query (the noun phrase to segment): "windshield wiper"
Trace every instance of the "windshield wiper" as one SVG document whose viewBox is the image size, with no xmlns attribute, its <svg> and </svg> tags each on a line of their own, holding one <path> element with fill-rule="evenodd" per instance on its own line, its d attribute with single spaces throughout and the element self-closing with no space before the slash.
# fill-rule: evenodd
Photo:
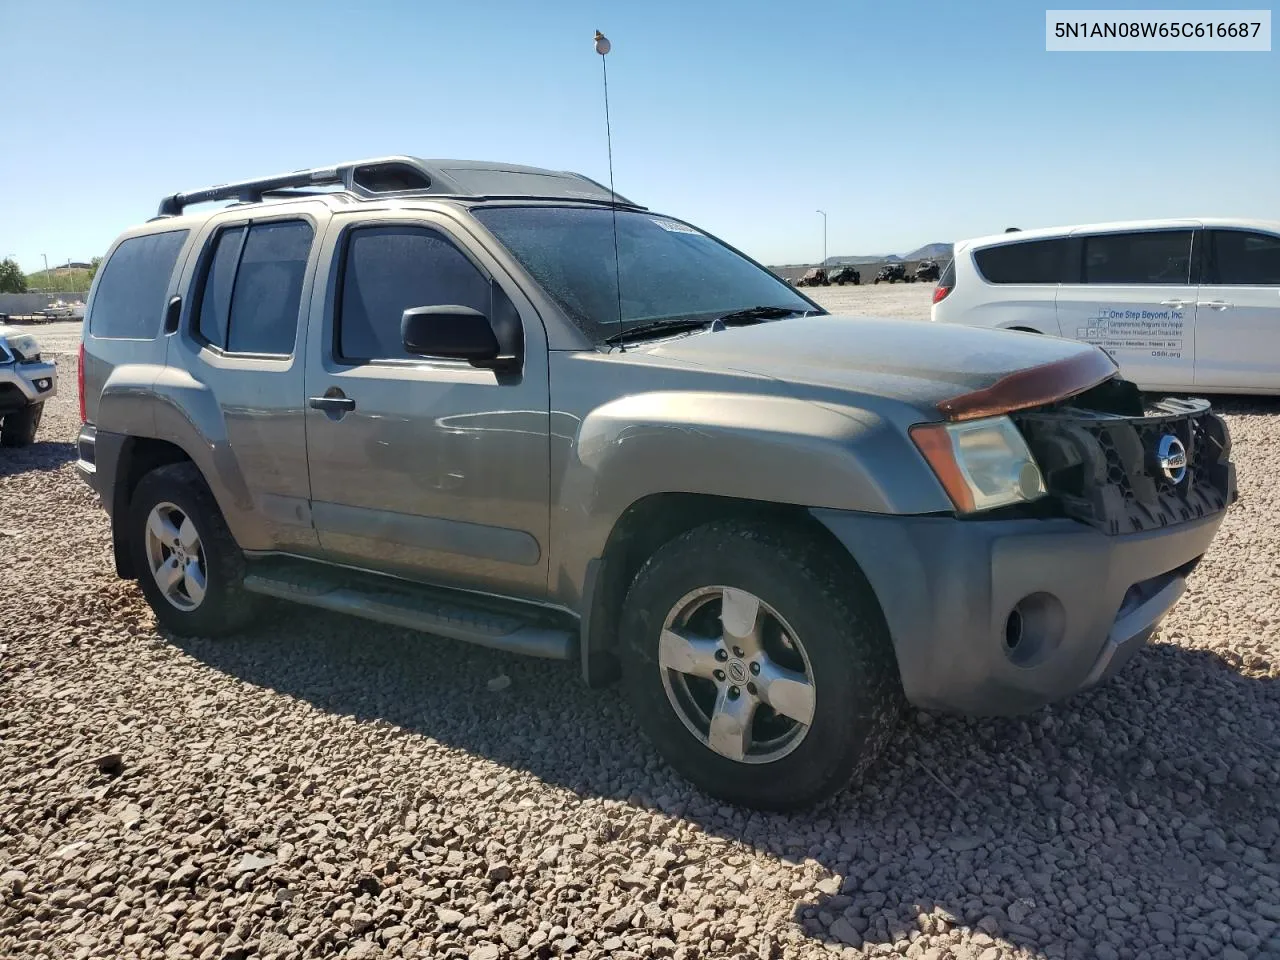
<svg viewBox="0 0 1280 960">
<path fill-rule="evenodd" d="M 783 317 L 806 312 L 800 309 L 778 306 L 762 305 L 745 308 L 724 314 L 719 319 L 728 322 L 754 320 L 779 319 Z"/>
<path fill-rule="evenodd" d="M 687 330 L 699 329 L 709 325 L 711 321 L 707 319 L 671 318 L 653 321 L 635 326 L 616 333 L 604 339 L 603 343 L 609 344 L 622 342 L 634 338 L 643 338 L 648 335 L 660 332 L 677 332 Z"/>
<path fill-rule="evenodd" d="M 714 318 L 704 317 L 700 318 L 688 317 L 662 319 L 640 324 L 614 334 L 604 339 L 603 343 L 611 344 L 633 339 L 640 339 L 656 333 L 679 332 L 707 328 L 718 322 L 732 323 L 759 320 L 777 319 L 806 312 L 800 309 L 770 305 L 759 305 L 733 311 Z"/>
</svg>

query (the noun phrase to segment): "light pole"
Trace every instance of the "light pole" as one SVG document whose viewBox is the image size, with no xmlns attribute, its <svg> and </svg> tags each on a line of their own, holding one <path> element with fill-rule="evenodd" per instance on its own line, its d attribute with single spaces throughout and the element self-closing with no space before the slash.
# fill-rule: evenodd
<svg viewBox="0 0 1280 960">
<path fill-rule="evenodd" d="M 51 280 L 48 263 L 47 254 L 42 254 L 45 270 L 45 278 L 46 284 L 50 284 Z M 46 288 L 47 293 L 49 288 Z"/>
<path fill-rule="evenodd" d="M 816 210 L 818 214 L 822 215 L 824 223 L 823 228 L 823 256 L 822 265 L 824 268 L 827 264 L 828 255 L 827 248 L 827 213 L 821 210 Z"/>
</svg>

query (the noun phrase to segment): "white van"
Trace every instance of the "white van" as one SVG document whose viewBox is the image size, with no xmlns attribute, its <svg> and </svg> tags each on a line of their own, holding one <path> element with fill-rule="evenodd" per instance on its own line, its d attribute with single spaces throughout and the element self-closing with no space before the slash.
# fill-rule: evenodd
<svg viewBox="0 0 1280 960">
<path fill-rule="evenodd" d="M 1124 376 L 1147 390 L 1280 394 L 1280 221 L 1205 219 L 1119 222 L 1012 232 L 956 243 L 953 259 L 938 281 L 931 314 L 932 321 L 1030 331 L 1086 341 L 1101 347 L 1117 361 Z"/>
</svg>

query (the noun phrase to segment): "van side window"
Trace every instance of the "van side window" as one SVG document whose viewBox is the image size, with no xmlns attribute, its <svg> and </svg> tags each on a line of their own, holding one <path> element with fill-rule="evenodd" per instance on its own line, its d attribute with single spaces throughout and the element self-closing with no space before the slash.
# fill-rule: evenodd
<svg viewBox="0 0 1280 960">
<path fill-rule="evenodd" d="M 165 298 L 178 256 L 189 234 L 186 229 L 129 238 L 121 243 L 104 266 L 95 291 L 88 321 L 90 336 L 103 339 L 153 339 L 159 332 L 165 305 Z"/>
<path fill-rule="evenodd" d="M 435 230 L 412 226 L 388 226 L 353 229 L 348 235 L 337 320 L 339 358 L 349 361 L 366 361 L 380 359 L 423 359 L 405 352 L 401 332 L 401 314 L 408 308 L 423 306 L 463 305 L 491 315 L 491 288 L 488 280 L 456 246 Z"/>
<path fill-rule="evenodd" d="M 1068 259 L 1069 241 L 1065 238 L 1052 239 L 1005 244 L 989 247 L 976 251 L 974 255 L 975 263 L 980 274 L 987 282 L 995 284 L 1056 284 L 1070 281 Z"/>
<path fill-rule="evenodd" d="M 205 273 L 196 326 L 202 340 L 229 353 L 277 356 L 288 356 L 293 352 L 299 320 L 301 297 L 314 231 L 308 222 L 299 220 L 262 223 L 227 228 L 217 234 Z"/>
<path fill-rule="evenodd" d="M 1210 263 L 1206 283 L 1220 285 L 1280 286 L 1280 236 L 1236 230 L 1212 230 L 1210 234 Z"/>
<path fill-rule="evenodd" d="M 1193 230 L 1145 231 L 1084 236 L 1084 283 L 1091 284 L 1185 285 L 1189 284 Z"/>
</svg>

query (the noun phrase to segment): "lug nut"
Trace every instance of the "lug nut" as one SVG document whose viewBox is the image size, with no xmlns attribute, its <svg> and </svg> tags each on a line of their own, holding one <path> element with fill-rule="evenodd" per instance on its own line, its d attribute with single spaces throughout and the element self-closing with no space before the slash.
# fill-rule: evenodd
<svg viewBox="0 0 1280 960">
<path fill-rule="evenodd" d="M 724 681 L 726 676 L 724 671 L 718 669 L 714 671 L 714 676 L 717 681 Z"/>
<path fill-rule="evenodd" d="M 728 658 L 728 652 L 721 648 L 716 650 L 715 655 L 715 659 L 720 662 L 725 662 Z"/>
<path fill-rule="evenodd" d="M 734 646 L 733 651 L 735 656 L 741 658 L 744 654 L 741 648 Z"/>
<path fill-rule="evenodd" d="M 759 675 L 761 668 L 759 662 L 752 662 L 749 666 L 750 672 L 754 675 Z"/>
<path fill-rule="evenodd" d="M 741 691 L 737 686 L 733 686 L 729 688 L 728 693 L 729 698 L 736 700 L 740 695 Z"/>
<path fill-rule="evenodd" d="M 754 697 L 757 693 L 757 689 L 755 684 L 749 682 L 747 685 L 747 692 Z"/>
</svg>

